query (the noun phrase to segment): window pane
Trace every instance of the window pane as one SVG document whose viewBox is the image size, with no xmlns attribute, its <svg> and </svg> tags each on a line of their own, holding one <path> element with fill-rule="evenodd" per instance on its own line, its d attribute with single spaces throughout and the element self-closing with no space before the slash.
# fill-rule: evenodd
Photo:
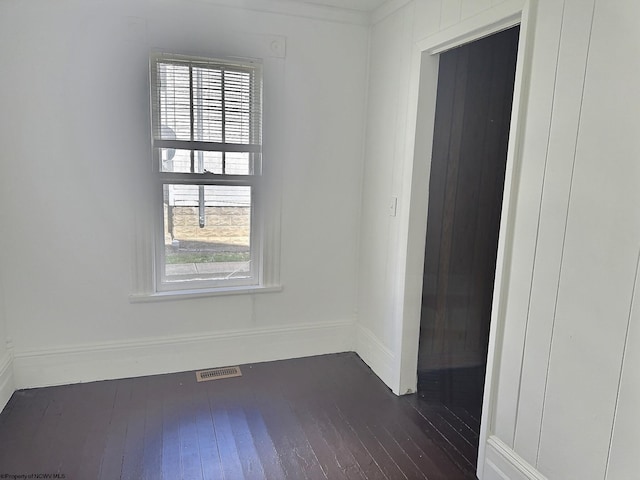
<svg viewBox="0 0 640 480">
<path fill-rule="evenodd" d="M 259 143 L 259 113 L 256 109 L 251 72 L 218 67 L 200 67 L 169 63 L 157 63 L 157 94 L 159 124 L 155 126 L 156 137 L 165 140 L 178 140 L 244 144 Z"/>
<path fill-rule="evenodd" d="M 248 153 L 228 152 L 225 156 L 225 174 L 232 175 L 248 175 L 252 173 L 251 160 L 252 155 Z"/>
<path fill-rule="evenodd" d="M 192 71 L 193 77 L 193 103 L 194 125 L 194 140 L 198 141 L 219 142 L 224 142 L 222 127 L 223 125 L 223 104 L 222 71 L 218 69 L 194 67 Z"/>
<path fill-rule="evenodd" d="M 217 280 L 251 277 L 251 186 L 211 186 L 167 184 L 164 188 L 165 281 L 172 282 L 191 280 Z"/>
<path fill-rule="evenodd" d="M 157 64 L 158 72 L 158 107 L 159 123 L 155 128 L 160 128 L 160 138 L 167 140 L 191 140 L 191 107 L 190 78 L 189 67 L 184 65 L 166 64 L 161 63 Z"/>
<path fill-rule="evenodd" d="M 193 151 L 193 158 L 192 160 L 191 150 L 159 148 L 160 160 L 160 171 L 174 173 L 208 173 L 232 175 L 251 175 L 255 173 L 253 170 L 254 159 L 258 154 L 254 154 L 246 152 L 231 152 L 207 151 Z"/>
<path fill-rule="evenodd" d="M 162 172 L 185 173 L 211 173 L 220 174 L 224 173 L 222 166 L 223 153 L 215 151 L 193 151 L 193 158 L 190 150 L 160 148 L 160 167 Z"/>
<path fill-rule="evenodd" d="M 225 142 L 244 144 L 251 143 L 250 135 L 251 103 L 251 77 L 250 73 L 230 70 L 224 72 L 225 89 Z"/>
</svg>

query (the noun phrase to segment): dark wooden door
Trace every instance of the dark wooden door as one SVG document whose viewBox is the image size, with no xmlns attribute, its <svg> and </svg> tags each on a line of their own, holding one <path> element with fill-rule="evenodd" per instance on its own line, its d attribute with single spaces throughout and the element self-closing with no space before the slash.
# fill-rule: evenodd
<svg viewBox="0 0 640 480">
<path fill-rule="evenodd" d="M 463 408 L 474 417 L 480 417 L 486 361 L 498 238 L 512 102 L 519 28 L 515 27 L 442 54 L 440 62 L 432 161 L 430 179 L 418 374 L 421 398 L 453 408 Z"/>
</svg>

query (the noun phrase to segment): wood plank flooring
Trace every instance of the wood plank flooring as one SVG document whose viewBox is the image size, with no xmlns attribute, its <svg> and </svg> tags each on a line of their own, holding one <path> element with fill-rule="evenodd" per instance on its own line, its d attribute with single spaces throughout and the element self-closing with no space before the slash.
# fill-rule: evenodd
<svg viewBox="0 0 640 480">
<path fill-rule="evenodd" d="M 472 367 L 435 370 L 418 372 L 418 395 L 410 400 L 414 407 L 435 429 L 434 438 L 458 465 L 465 470 L 474 470 L 477 463 L 482 399 L 486 366 L 481 365 Z"/>
<path fill-rule="evenodd" d="M 420 397 L 412 396 L 408 400 L 416 410 L 428 423 L 433 429 L 431 434 L 435 441 L 462 470 L 471 472 L 475 470 L 477 463 L 478 446 L 479 442 L 480 421 L 463 407 L 458 407 L 430 401 L 426 401 Z"/>
<path fill-rule="evenodd" d="M 451 455 L 438 444 L 437 428 L 416 396 L 395 397 L 354 353 L 347 353 L 242 366 L 243 377 L 197 383 L 193 372 L 16 391 L 0 416 L 0 474 L 64 474 L 65 479 L 183 479 L 187 480 L 214 479 L 290 479 L 294 480 L 389 479 L 468 480 L 476 476 L 459 468 Z"/>
</svg>

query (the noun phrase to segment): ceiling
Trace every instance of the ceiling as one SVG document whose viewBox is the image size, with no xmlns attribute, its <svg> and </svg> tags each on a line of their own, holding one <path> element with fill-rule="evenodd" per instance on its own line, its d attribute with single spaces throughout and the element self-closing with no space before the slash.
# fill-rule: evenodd
<svg viewBox="0 0 640 480">
<path fill-rule="evenodd" d="M 312 4 L 329 6 L 348 9 L 366 12 L 369 12 L 374 10 L 385 2 L 387 0 L 291 0 L 300 3 L 305 3 Z"/>
</svg>

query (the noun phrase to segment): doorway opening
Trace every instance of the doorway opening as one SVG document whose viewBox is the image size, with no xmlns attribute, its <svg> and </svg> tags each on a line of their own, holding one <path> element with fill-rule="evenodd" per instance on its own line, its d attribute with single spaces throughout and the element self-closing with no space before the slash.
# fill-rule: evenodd
<svg viewBox="0 0 640 480">
<path fill-rule="evenodd" d="M 418 408 L 434 425 L 440 444 L 461 468 L 474 473 L 476 468 L 497 251 L 515 76 L 519 30 L 517 26 L 440 54 L 429 193 L 418 361 Z"/>
</svg>

